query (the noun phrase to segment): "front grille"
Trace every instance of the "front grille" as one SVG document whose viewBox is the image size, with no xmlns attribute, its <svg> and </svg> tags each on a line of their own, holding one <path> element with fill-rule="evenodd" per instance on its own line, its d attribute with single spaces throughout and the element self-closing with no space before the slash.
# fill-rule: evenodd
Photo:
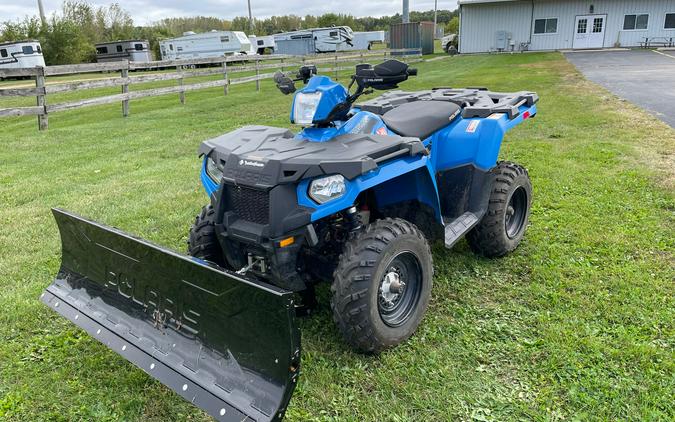
<svg viewBox="0 0 675 422">
<path fill-rule="evenodd" d="M 230 210 L 234 212 L 238 217 L 244 220 L 264 225 L 269 223 L 269 194 L 267 191 L 232 185 L 228 186 Z"/>
</svg>

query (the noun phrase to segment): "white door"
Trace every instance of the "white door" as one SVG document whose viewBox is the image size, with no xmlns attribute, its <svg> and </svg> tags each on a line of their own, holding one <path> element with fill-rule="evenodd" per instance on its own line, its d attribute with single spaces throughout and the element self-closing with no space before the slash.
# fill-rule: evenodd
<svg viewBox="0 0 675 422">
<path fill-rule="evenodd" d="M 604 38 L 606 22 L 606 15 L 588 15 L 584 16 L 577 16 L 575 23 L 575 34 L 573 42 L 573 48 L 576 49 L 602 48 L 604 44 Z"/>
</svg>

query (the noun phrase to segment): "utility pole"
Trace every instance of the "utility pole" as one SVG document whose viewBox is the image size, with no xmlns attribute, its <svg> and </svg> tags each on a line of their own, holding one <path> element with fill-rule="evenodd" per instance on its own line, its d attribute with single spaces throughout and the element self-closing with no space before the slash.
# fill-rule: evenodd
<svg viewBox="0 0 675 422">
<path fill-rule="evenodd" d="M 254 35 L 254 27 L 252 15 L 251 5 L 251 1 L 249 0 L 248 0 L 248 4 L 249 24 L 249 34 L 247 35 Z"/>
<path fill-rule="evenodd" d="M 409 13 L 409 0 L 403 0 L 402 23 L 408 23 L 410 22 Z"/>
<path fill-rule="evenodd" d="M 434 24 L 433 26 L 434 30 L 433 39 L 436 39 L 437 35 L 437 5 L 438 1 L 436 0 L 435 0 L 434 11 Z"/>
<path fill-rule="evenodd" d="M 38 0 L 38 5 L 39 11 L 42 27 L 46 27 L 47 23 L 46 18 L 44 11 L 44 6 L 43 8 L 42 0 Z"/>
</svg>

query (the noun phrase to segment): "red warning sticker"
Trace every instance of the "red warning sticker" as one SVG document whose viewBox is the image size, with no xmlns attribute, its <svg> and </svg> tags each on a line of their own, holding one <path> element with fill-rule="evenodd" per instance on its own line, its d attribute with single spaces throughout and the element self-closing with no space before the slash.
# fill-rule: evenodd
<svg viewBox="0 0 675 422">
<path fill-rule="evenodd" d="M 387 135 L 387 131 L 385 127 L 379 127 L 381 128 L 377 129 L 376 134 L 381 135 Z"/>
<path fill-rule="evenodd" d="M 480 121 L 478 120 L 474 120 L 470 121 L 466 129 L 466 132 L 469 133 L 474 133 L 477 129 L 479 125 Z"/>
</svg>

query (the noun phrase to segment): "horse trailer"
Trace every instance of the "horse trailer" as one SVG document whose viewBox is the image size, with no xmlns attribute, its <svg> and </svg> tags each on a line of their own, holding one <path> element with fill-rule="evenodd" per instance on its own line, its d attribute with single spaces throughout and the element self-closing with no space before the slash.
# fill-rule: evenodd
<svg viewBox="0 0 675 422">
<path fill-rule="evenodd" d="M 299 40 L 313 40 L 315 53 L 335 52 L 339 50 L 341 45 L 351 45 L 354 34 L 351 28 L 347 26 L 333 26 L 335 27 L 314 28 L 289 32 L 277 34 L 273 37 L 278 47 L 280 41 Z M 281 51 L 278 52 L 283 54 Z"/>
<path fill-rule="evenodd" d="M 120 40 L 112 42 L 108 42 L 95 44 L 96 52 L 96 59 L 98 63 L 121 61 L 127 60 L 131 62 L 147 62 L 152 61 L 152 55 L 149 46 L 148 40 L 134 39 L 136 40 Z"/>
<path fill-rule="evenodd" d="M 263 55 L 267 49 L 273 54 L 274 54 L 276 46 L 274 36 L 263 36 L 249 35 L 249 39 L 251 43 L 251 51 L 256 54 Z"/>
<path fill-rule="evenodd" d="M 35 67 L 45 66 L 45 63 L 40 43 L 36 40 L 24 40 L 26 41 L 0 43 L 0 69 L 32 68 Z"/>
<path fill-rule="evenodd" d="M 243 54 L 246 55 L 251 54 L 252 49 L 250 40 L 243 32 L 237 31 L 214 31 L 202 33 L 195 33 L 191 31 L 186 32 L 180 37 L 160 41 L 160 51 L 162 56 L 162 60 L 169 60 L 218 57 Z"/>
</svg>

